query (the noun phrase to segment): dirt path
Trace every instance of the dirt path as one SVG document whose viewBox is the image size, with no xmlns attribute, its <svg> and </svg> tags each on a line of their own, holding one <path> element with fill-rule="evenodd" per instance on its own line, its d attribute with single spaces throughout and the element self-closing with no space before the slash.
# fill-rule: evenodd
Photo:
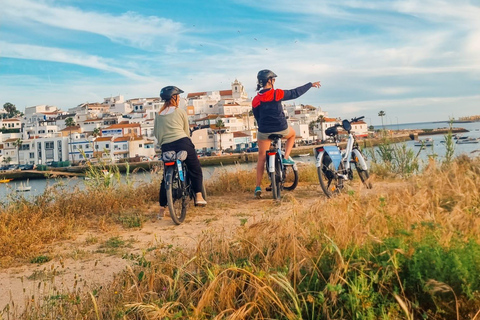
<svg viewBox="0 0 480 320">
<path fill-rule="evenodd" d="M 188 212 L 186 221 L 180 226 L 174 225 L 170 218 L 145 222 L 141 229 L 124 229 L 119 226 L 107 232 L 86 232 L 78 236 L 72 241 L 56 243 L 51 250 L 55 257 L 49 262 L 41 264 L 31 264 L 0 270 L 0 310 L 8 304 L 19 312 L 28 304 L 44 299 L 51 299 L 66 292 L 74 292 L 79 289 L 94 290 L 111 281 L 115 274 L 123 270 L 129 265 L 133 264 L 132 260 L 122 258 L 122 256 L 140 255 L 148 249 L 161 245 L 170 245 L 184 247 L 194 247 L 205 232 L 222 232 L 228 239 L 241 224 L 253 223 L 269 215 L 287 214 L 295 206 L 296 210 L 306 209 L 317 201 L 327 201 L 317 186 L 299 186 L 294 193 L 295 199 L 288 193 L 280 203 L 273 202 L 269 193 L 259 200 L 253 199 L 251 194 L 239 193 L 234 199 L 231 195 L 225 196 L 209 197 L 209 205 L 204 208 L 191 207 Z M 151 216 L 155 216 L 158 206 L 153 205 L 147 210 Z"/>
</svg>

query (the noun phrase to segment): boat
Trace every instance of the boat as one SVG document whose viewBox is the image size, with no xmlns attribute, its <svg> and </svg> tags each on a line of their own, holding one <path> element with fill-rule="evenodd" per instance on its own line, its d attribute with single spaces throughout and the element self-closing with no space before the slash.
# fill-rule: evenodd
<svg viewBox="0 0 480 320">
<path fill-rule="evenodd" d="M 458 140 L 457 139 L 456 144 L 475 144 L 480 142 L 480 139 L 478 138 L 466 138 L 468 139 L 464 139 Z"/>
<path fill-rule="evenodd" d="M 453 139 L 456 140 L 462 140 L 469 139 L 469 137 L 467 136 L 463 136 L 458 134 L 454 134 L 456 135 L 453 135 Z"/>
<path fill-rule="evenodd" d="M 28 183 L 28 181 L 27 179 L 27 183 L 24 184 L 23 182 L 20 183 L 16 189 L 16 192 L 26 192 L 31 191 L 31 187 Z"/>
<path fill-rule="evenodd" d="M 0 179 L 0 183 L 7 183 L 13 180 L 12 178 L 3 178 L 5 179 Z"/>
<path fill-rule="evenodd" d="M 422 140 L 415 141 L 414 146 L 418 146 L 422 147 L 433 146 L 433 142 L 434 142 L 432 138 L 426 138 Z"/>
</svg>

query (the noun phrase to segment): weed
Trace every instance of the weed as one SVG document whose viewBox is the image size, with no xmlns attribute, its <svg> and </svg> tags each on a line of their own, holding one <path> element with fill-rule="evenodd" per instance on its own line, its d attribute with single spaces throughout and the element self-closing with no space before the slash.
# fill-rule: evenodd
<svg viewBox="0 0 480 320">
<path fill-rule="evenodd" d="M 51 260 L 52 259 L 48 256 L 44 255 L 39 255 L 41 256 L 37 256 L 31 259 L 30 262 L 36 264 L 42 264 L 47 262 Z"/>
</svg>

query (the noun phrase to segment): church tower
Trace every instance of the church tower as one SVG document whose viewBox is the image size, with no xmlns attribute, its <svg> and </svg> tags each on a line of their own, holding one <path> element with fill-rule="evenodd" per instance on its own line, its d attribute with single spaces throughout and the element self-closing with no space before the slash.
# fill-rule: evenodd
<svg viewBox="0 0 480 320">
<path fill-rule="evenodd" d="M 238 100 L 242 101 L 243 100 L 247 100 L 248 98 L 248 96 L 243 85 L 242 85 L 236 78 L 232 84 L 231 83 L 232 91 L 232 98 L 237 101 Z"/>
</svg>

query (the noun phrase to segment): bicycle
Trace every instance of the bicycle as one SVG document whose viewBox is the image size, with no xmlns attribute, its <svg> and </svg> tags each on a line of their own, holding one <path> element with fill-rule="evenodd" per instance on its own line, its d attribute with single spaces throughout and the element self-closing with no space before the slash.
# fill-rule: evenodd
<svg viewBox="0 0 480 320">
<path fill-rule="evenodd" d="M 359 176 L 362 182 L 369 190 L 373 187 L 369 179 L 369 174 L 367 164 L 365 158 L 359 148 L 355 137 L 351 132 L 352 127 L 351 124 L 365 118 L 363 116 L 349 120 L 343 120 L 341 124 L 338 123 L 334 126 L 330 127 L 325 130 L 326 135 L 334 138 L 335 146 L 322 146 L 314 148 L 318 178 L 323 191 L 329 198 L 342 190 L 344 181 L 348 181 L 353 179 L 353 174 L 352 165 L 354 165 Z M 338 127 L 342 127 L 348 134 L 347 144 L 345 150 L 341 150 L 339 146 Z"/>
<path fill-rule="evenodd" d="M 283 157 L 283 154 L 281 142 L 282 135 L 274 134 L 268 136 L 271 141 L 270 149 L 266 153 L 266 168 L 271 183 L 270 187 L 273 195 L 273 199 L 277 200 L 280 199 L 282 190 L 294 190 L 298 184 L 298 169 L 296 164 L 288 165 L 284 165 L 282 161 Z M 270 191 L 268 187 L 266 191 Z"/>
<path fill-rule="evenodd" d="M 161 154 L 164 165 L 164 172 L 163 176 L 165 183 L 167 202 L 170 215 L 175 224 L 180 225 L 185 219 L 189 202 L 189 200 L 195 200 L 195 194 L 192 187 L 186 163 L 184 162 L 187 157 L 187 152 L 183 150 L 178 152 L 172 151 L 167 151 Z M 205 185 L 202 183 L 202 194 L 204 199 L 206 200 L 206 194 Z"/>
</svg>

